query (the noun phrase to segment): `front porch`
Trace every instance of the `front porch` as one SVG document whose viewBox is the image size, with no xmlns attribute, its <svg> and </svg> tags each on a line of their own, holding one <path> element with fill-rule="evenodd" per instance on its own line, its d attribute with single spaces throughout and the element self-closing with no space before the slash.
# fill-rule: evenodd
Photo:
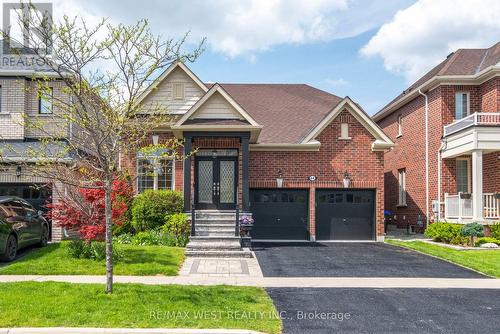
<svg viewBox="0 0 500 334">
<path fill-rule="evenodd" d="M 472 198 L 474 198 L 473 194 L 464 193 L 452 194 L 444 193 L 444 207 L 445 219 L 460 222 L 470 222 L 474 220 L 474 203 Z M 493 222 L 500 220 L 500 193 L 484 193 L 482 197 L 482 219 L 479 219 L 486 223 Z"/>
<path fill-rule="evenodd" d="M 474 113 L 444 127 L 442 143 L 443 147 L 440 154 L 445 166 L 443 171 L 446 175 L 439 175 L 440 181 L 442 177 L 444 184 L 443 188 L 444 198 L 444 219 L 459 222 L 481 222 L 486 224 L 500 220 L 500 113 Z"/>
</svg>

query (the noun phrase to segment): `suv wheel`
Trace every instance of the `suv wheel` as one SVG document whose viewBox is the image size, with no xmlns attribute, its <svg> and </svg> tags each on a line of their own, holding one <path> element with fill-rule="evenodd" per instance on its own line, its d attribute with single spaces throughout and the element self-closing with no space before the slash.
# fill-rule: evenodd
<svg viewBox="0 0 500 334">
<path fill-rule="evenodd" d="M 14 260 L 16 258 L 18 245 L 17 242 L 16 238 L 14 235 L 10 235 L 7 240 L 7 244 L 6 247 L 5 252 L 6 253 L 2 254 L 2 259 L 9 262 Z"/>
<path fill-rule="evenodd" d="M 47 245 L 49 237 L 49 231 L 47 226 L 45 224 L 42 228 L 42 232 L 40 241 L 39 245 L 42 247 L 48 246 Z"/>
</svg>

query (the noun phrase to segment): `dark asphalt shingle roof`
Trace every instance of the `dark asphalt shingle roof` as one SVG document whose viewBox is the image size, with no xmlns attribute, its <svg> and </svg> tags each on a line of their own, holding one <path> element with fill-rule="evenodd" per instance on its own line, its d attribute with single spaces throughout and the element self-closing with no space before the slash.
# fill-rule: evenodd
<svg viewBox="0 0 500 334">
<path fill-rule="evenodd" d="M 263 126 L 259 139 L 259 143 L 298 143 L 343 99 L 337 96 L 318 89 L 305 84 L 246 84 L 220 83 L 221 87 L 258 123 Z"/>
<path fill-rule="evenodd" d="M 429 80 L 437 76 L 450 76 L 473 75 L 478 73 L 489 67 L 498 64 L 500 61 L 500 42 L 498 42 L 489 48 L 481 49 L 459 49 L 455 52 L 451 54 L 444 60 L 429 71 L 381 109 L 380 113 L 382 112 L 391 105 L 397 102 L 410 92 L 416 89 Z"/>
</svg>

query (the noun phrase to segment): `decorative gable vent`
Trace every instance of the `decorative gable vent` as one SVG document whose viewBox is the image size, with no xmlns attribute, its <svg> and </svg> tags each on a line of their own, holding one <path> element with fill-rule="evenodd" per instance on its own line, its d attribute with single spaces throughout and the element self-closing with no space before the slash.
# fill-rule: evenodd
<svg viewBox="0 0 500 334">
<path fill-rule="evenodd" d="M 176 82 L 177 83 L 173 83 L 173 99 L 178 100 L 184 100 L 185 96 L 185 91 L 184 93 L 185 86 L 184 88 L 184 83 Z"/>
</svg>

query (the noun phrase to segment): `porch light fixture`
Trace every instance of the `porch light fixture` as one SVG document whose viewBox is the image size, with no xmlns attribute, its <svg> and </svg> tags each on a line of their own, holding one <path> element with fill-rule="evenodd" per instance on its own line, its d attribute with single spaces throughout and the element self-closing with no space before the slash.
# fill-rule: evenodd
<svg viewBox="0 0 500 334">
<path fill-rule="evenodd" d="M 347 170 L 346 172 L 345 170 L 343 180 L 343 184 L 344 188 L 349 188 L 351 179 L 350 175 Z"/>
<path fill-rule="evenodd" d="M 159 136 L 157 135 L 152 135 L 152 141 L 153 145 L 158 145 L 159 140 Z"/>
<path fill-rule="evenodd" d="M 22 172 L 22 168 L 21 166 L 17 166 L 16 169 L 16 177 L 21 177 Z"/>
<path fill-rule="evenodd" d="M 218 156 L 217 151 L 218 150 L 213 150 L 212 153 L 212 157 L 213 159 L 217 158 L 217 154 Z"/>
<path fill-rule="evenodd" d="M 284 177 L 283 179 L 283 174 L 281 170 L 278 170 L 278 175 L 276 179 L 277 185 L 278 188 L 282 188 L 283 187 Z"/>
</svg>

